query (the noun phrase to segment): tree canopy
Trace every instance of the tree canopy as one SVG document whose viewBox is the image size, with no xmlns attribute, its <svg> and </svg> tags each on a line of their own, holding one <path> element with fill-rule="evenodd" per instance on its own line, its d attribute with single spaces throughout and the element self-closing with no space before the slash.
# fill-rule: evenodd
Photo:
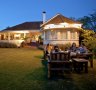
<svg viewBox="0 0 96 90">
<path fill-rule="evenodd" d="M 89 16 L 85 16 L 83 17 L 78 19 L 78 21 L 79 21 L 84 24 L 83 25 L 82 27 L 85 29 L 90 29 L 96 32 L 96 11 L 94 11 L 94 13 L 87 15 Z"/>
<path fill-rule="evenodd" d="M 92 30 L 86 30 L 82 29 L 81 32 L 80 37 L 81 43 L 84 43 L 88 48 L 88 49 L 92 50 L 96 49 L 96 33 Z"/>
</svg>

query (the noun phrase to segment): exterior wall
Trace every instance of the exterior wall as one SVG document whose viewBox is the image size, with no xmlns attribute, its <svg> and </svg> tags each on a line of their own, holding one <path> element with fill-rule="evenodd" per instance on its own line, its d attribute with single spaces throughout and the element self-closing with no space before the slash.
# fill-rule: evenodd
<svg viewBox="0 0 96 90">
<path fill-rule="evenodd" d="M 64 44 L 68 43 L 72 44 L 73 42 L 77 44 L 78 46 L 79 44 L 79 33 L 77 29 L 65 29 L 61 30 L 63 29 L 59 30 L 61 29 L 57 29 L 55 30 L 48 30 L 43 33 L 45 33 L 45 37 L 43 38 L 45 38 L 43 42 L 44 42 L 44 45 L 49 44 L 47 43 L 54 44 Z M 53 37 L 53 38 L 52 39 L 52 37 Z"/>
<path fill-rule="evenodd" d="M 78 46 L 79 44 L 79 31 L 81 28 L 82 24 L 72 23 L 74 24 L 63 22 L 65 23 L 60 23 L 54 24 L 56 23 L 52 24 L 47 24 L 42 27 L 43 39 L 44 40 L 43 43 L 45 45 L 49 43 L 52 44 L 64 44 L 68 43 L 72 44 L 73 42 L 77 44 Z"/>
</svg>

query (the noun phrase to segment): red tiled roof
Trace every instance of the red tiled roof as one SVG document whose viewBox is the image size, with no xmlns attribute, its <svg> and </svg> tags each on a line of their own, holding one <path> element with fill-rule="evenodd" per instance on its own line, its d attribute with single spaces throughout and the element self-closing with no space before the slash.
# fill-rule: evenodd
<svg viewBox="0 0 96 90">
<path fill-rule="evenodd" d="M 60 14 L 57 14 L 57 15 L 47 21 L 43 24 L 42 23 L 41 27 L 48 24 L 55 24 L 67 22 L 68 23 L 75 23 L 82 24 L 80 22 L 73 20 L 64 16 Z"/>
<path fill-rule="evenodd" d="M 12 31 L 17 30 L 15 31 L 20 30 L 40 30 L 40 25 L 44 22 L 40 21 L 37 21 L 33 22 L 25 22 L 12 27 L 9 27 L 1 31 L 7 31 L 11 30 Z"/>
</svg>

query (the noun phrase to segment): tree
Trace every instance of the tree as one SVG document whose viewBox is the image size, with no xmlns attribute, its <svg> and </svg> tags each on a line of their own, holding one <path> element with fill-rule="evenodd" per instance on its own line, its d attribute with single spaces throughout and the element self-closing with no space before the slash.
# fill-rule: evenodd
<svg viewBox="0 0 96 90">
<path fill-rule="evenodd" d="M 84 43 L 88 48 L 88 49 L 92 50 L 96 49 L 96 33 L 94 31 L 90 30 L 86 30 L 82 29 L 81 31 L 80 38 L 82 38 L 81 43 Z"/>
<path fill-rule="evenodd" d="M 95 12 L 89 15 L 90 16 L 85 16 L 77 20 L 79 21 L 84 24 L 83 25 L 82 27 L 85 29 L 90 29 L 95 31 L 96 33 L 96 10 Z"/>
</svg>

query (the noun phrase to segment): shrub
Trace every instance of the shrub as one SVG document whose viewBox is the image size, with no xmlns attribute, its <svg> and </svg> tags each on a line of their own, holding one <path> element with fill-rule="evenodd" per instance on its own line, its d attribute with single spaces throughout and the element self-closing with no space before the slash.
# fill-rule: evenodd
<svg viewBox="0 0 96 90">
<path fill-rule="evenodd" d="M 70 49 L 68 48 L 72 45 L 69 43 L 65 43 L 67 44 L 58 44 L 58 45 L 60 49 L 66 51 L 64 50 Z"/>
<path fill-rule="evenodd" d="M 83 42 L 88 49 L 92 51 L 94 51 L 94 50 L 96 47 L 96 39 L 91 40 L 93 39 L 90 40 L 86 41 L 88 40 L 84 41 Z"/>
<path fill-rule="evenodd" d="M 0 42 L 0 48 L 17 48 L 17 45 L 12 43 L 6 42 Z"/>
<path fill-rule="evenodd" d="M 28 44 L 24 41 L 23 41 L 20 46 L 20 47 L 24 47 Z"/>
<path fill-rule="evenodd" d="M 82 38 L 81 42 L 79 43 L 84 43 L 85 45 L 89 50 L 94 51 L 94 50 L 96 47 L 96 33 L 94 31 L 90 30 L 83 30 L 82 28 L 80 38 Z"/>
<path fill-rule="evenodd" d="M 96 58 L 96 46 L 93 51 L 94 55 L 94 58 Z"/>
</svg>

